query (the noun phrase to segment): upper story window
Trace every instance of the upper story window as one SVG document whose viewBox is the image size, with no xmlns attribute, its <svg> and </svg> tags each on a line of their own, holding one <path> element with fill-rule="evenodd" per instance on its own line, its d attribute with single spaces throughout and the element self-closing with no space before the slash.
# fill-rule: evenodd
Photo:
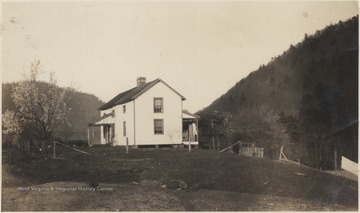
<svg viewBox="0 0 360 213">
<path fill-rule="evenodd" d="M 115 110 L 112 110 L 112 115 L 110 116 L 115 117 Z"/>
<path fill-rule="evenodd" d="M 154 113 L 163 113 L 163 98 L 154 98 Z"/>
<path fill-rule="evenodd" d="M 126 105 L 123 105 L 123 113 L 126 113 Z"/>
</svg>

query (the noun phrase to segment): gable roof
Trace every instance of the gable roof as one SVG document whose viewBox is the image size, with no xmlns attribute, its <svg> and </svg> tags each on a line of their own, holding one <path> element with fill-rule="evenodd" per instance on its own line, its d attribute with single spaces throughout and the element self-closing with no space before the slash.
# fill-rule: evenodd
<svg viewBox="0 0 360 213">
<path fill-rule="evenodd" d="M 159 78 L 144 84 L 145 85 L 138 86 L 126 91 L 119 94 L 109 101 L 97 109 L 100 110 L 105 110 L 113 107 L 120 104 L 126 103 L 133 100 L 138 97 L 145 92 L 158 83 L 161 82 L 163 83 L 173 91 L 180 96 L 182 100 L 186 100 L 185 97 L 180 94 Z"/>
</svg>

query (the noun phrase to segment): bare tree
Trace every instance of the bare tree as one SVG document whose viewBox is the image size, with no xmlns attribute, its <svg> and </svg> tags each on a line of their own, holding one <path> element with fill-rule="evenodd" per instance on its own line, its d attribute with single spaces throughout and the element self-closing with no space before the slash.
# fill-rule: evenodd
<svg viewBox="0 0 360 213">
<path fill-rule="evenodd" d="M 24 133 L 29 137 L 42 141 L 42 151 L 44 151 L 46 141 L 50 139 L 58 126 L 66 121 L 67 116 L 71 109 L 68 105 L 68 102 L 75 90 L 71 88 L 61 88 L 57 86 L 57 82 L 54 76 L 54 73 L 50 73 L 49 81 L 45 83 L 38 80 L 39 75 L 44 72 L 39 60 L 35 60 L 31 65 L 30 70 L 30 76 L 25 76 L 25 80 L 21 81 L 14 87 L 11 95 L 14 103 L 17 109 L 15 112 L 7 112 L 7 116 L 3 118 L 5 126 L 3 127 L 10 130 L 14 125 L 18 127 L 17 131 Z M 8 120 L 12 118 L 12 122 Z"/>
</svg>

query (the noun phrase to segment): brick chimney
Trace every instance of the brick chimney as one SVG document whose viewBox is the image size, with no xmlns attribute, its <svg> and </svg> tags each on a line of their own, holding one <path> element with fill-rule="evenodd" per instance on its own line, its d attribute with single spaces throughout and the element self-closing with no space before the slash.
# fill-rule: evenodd
<svg viewBox="0 0 360 213">
<path fill-rule="evenodd" d="M 146 82 L 146 78 L 144 77 L 138 77 L 137 80 L 137 87 L 144 85 Z"/>
</svg>

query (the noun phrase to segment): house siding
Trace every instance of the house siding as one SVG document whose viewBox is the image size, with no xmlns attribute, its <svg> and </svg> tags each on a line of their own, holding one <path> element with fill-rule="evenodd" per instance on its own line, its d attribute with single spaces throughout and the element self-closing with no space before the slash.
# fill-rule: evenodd
<svg viewBox="0 0 360 213">
<path fill-rule="evenodd" d="M 130 102 L 120 105 L 116 106 L 117 108 L 117 113 L 118 113 L 116 117 L 115 127 L 117 134 L 115 135 L 116 141 L 115 139 L 114 145 L 118 145 L 125 146 L 126 144 L 126 139 L 128 139 L 129 146 L 130 145 L 134 145 L 134 125 L 133 112 L 134 114 L 133 106 L 134 102 L 130 100 Z M 125 120 L 126 124 L 126 135 L 124 136 L 124 132 L 123 125 Z M 124 104 L 126 107 L 126 111 L 127 112 L 123 113 L 123 108 Z"/>
<path fill-rule="evenodd" d="M 115 115 L 113 121 L 115 128 L 115 136 L 113 142 L 113 146 L 122 145 L 122 146 L 126 145 L 126 139 L 128 139 L 129 145 L 134 145 L 134 109 L 133 105 L 134 103 L 135 102 L 131 101 L 130 102 L 123 104 L 115 106 L 109 109 L 101 111 L 101 115 L 107 114 L 113 112 L 114 109 Z M 103 132 L 104 127 L 102 125 L 101 130 L 101 144 L 105 144 L 106 143 Z M 123 126 L 124 120 L 126 123 L 126 134 L 124 137 L 124 131 Z M 126 111 L 127 112 L 123 113 L 123 108 L 124 104 L 126 106 Z"/>
<path fill-rule="evenodd" d="M 125 146 L 127 141 L 130 146 L 137 145 L 167 145 L 182 144 L 182 102 L 184 98 L 177 92 L 167 86 L 165 82 L 159 81 L 144 92 L 139 94 L 129 101 L 112 107 L 108 109 L 100 111 L 100 116 L 114 112 L 115 117 L 110 117 L 108 122 L 114 124 L 115 135 L 112 141 L 112 145 L 117 146 Z M 163 120 L 163 134 L 155 134 L 154 129 L 154 119 L 159 119 Z M 154 98 L 162 98 L 163 102 L 163 112 L 154 112 Z M 106 144 L 106 139 L 104 136 L 104 130 L 107 126 L 101 126 L 101 144 Z M 124 135 L 124 121 L 126 124 L 126 135 Z M 123 112 L 123 107 L 126 106 L 126 113 Z"/>
<path fill-rule="evenodd" d="M 147 145 L 178 144 L 182 144 L 182 98 L 163 83 L 160 82 L 135 99 L 135 129 L 136 145 Z M 163 119 L 164 127 L 164 134 L 154 134 L 154 119 Z M 154 113 L 154 98 L 163 98 L 163 113 Z"/>
</svg>

